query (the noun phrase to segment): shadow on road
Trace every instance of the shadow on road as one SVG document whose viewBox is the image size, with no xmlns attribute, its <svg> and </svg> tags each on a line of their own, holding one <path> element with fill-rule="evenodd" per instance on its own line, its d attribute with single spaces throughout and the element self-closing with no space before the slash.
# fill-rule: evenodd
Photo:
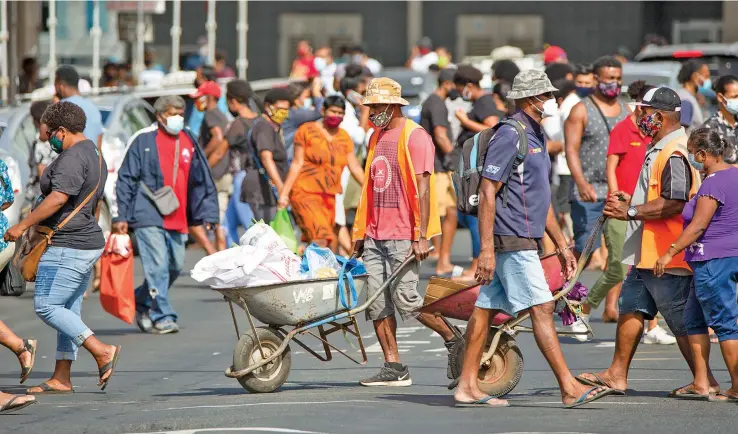
<svg viewBox="0 0 738 434">
<path fill-rule="evenodd" d="M 428 395 L 406 394 L 407 395 L 399 394 L 392 394 L 390 395 L 380 395 L 376 398 L 385 400 L 411 403 L 430 406 L 454 407 L 454 402 L 453 395 L 450 394 L 446 395 Z"/>
</svg>

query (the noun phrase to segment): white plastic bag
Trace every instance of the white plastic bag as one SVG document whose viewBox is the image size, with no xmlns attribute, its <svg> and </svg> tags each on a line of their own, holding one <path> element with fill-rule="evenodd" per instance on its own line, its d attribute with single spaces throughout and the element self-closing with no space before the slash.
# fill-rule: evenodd
<svg viewBox="0 0 738 434">
<path fill-rule="evenodd" d="M 195 266 L 191 272 L 191 277 L 195 280 L 215 288 L 252 287 L 305 279 L 300 274 L 300 260 L 298 256 L 286 249 L 270 254 L 266 249 L 262 249 L 251 246 L 239 246 L 219 252 L 201 259 Z"/>
<path fill-rule="evenodd" d="M 279 235 L 268 225 L 262 221 L 259 222 L 251 226 L 241 238 L 238 243 L 242 246 L 252 246 L 261 250 L 265 250 L 269 253 L 279 252 L 283 250 L 289 250 L 287 246 Z"/>
</svg>

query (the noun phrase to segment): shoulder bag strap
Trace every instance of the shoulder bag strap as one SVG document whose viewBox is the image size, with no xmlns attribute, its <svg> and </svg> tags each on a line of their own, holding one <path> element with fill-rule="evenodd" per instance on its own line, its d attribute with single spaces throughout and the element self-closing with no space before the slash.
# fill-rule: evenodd
<svg viewBox="0 0 738 434">
<path fill-rule="evenodd" d="M 594 106 L 600 115 L 603 121 L 608 132 L 608 137 L 611 132 L 611 129 L 604 114 L 601 110 L 592 96 L 590 95 L 588 98 Z"/>
<path fill-rule="evenodd" d="M 180 156 L 180 145 L 179 136 L 176 140 L 175 145 L 173 176 L 172 188 L 176 187 L 176 182 L 178 173 L 178 169 Z"/>
<path fill-rule="evenodd" d="M 277 192 L 276 188 L 271 182 L 267 173 L 260 160 L 256 146 L 256 143 L 252 143 L 253 146 L 250 146 L 252 152 L 252 156 L 258 172 L 263 178 L 269 187 L 276 201 L 280 200 Z M 249 130 L 249 139 L 251 136 L 251 130 Z M 251 142 L 251 140 L 248 141 Z"/>
<path fill-rule="evenodd" d="M 95 187 L 87 196 L 81 204 L 79 205 L 53 230 L 54 233 L 64 227 L 84 206 L 90 201 L 97 191 L 99 187 L 102 176 L 102 155 L 98 149 L 99 161 L 99 175 L 97 183 Z"/>
<path fill-rule="evenodd" d="M 518 136 L 518 152 L 515 159 L 513 161 L 509 176 L 507 181 L 503 187 L 503 207 L 507 207 L 508 199 L 508 188 L 509 180 L 512 176 L 514 171 L 523 163 L 528 152 L 528 141 L 524 126 L 518 121 L 512 118 L 508 118 L 501 122 L 513 127 Z"/>
</svg>

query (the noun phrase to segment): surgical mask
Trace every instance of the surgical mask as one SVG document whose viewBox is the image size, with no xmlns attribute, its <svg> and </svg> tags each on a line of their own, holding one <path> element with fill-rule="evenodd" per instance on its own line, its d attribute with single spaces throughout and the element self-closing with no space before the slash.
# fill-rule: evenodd
<svg viewBox="0 0 738 434">
<path fill-rule="evenodd" d="M 49 138 L 49 143 L 53 151 L 59 154 L 63 151 L 63 143 L 64 139 L 59 139 L 56 135 L 56 130 Z"/>
<path fill-rule="evenodd" d="M 726 99 L 726 102 L 725 107 L 727 111 L 734 115 L 738 115 L 738 98 L 733 98 L 735 99 Z"/>
<path fill-rule="evenodd" d="M 663 125 L 663 120 L 656 119 L 657 112 L 646 116 L 641 116 L 638 120 L 638 127 L 641 133 L 649 137 L 653 137 L 659 132 Z"/>
<path fill-rule="evenodd" d="M 343 116 L 329 115 L 330 116 L 325 116 L 323 120 L 324 126 L 329 129 L 331 129 L 338 128 L 343 120 Z"/>
<path fill-rule="evenodd" d="M 392 111 L 390 111 L 392 107 L 391 105 L 388 105 L 386 109 L 382 112 L 375 115 L 370 116 L 369 121 L 376 127 L 380 129 L 385 129 L 392 119 Z"/>
<path fill-rule="evenodd" d="M 615 98 L 619 96 L 621 89 L 621 85 L 616 81 L 614 82 L 606 83 L 600 82 L 598 85 L 601 94 L 607 98 Z"/>
<path fill-rule="evenodd" d="M 691 153 L 688 154 L 688 159 L 691 166 L 698 171 L 703 171 L 704 169 L 704 163 L 702 162 L 697 162 L 695 158 L 695 155 Z"/>
<path fill-rule="evenodd" d="M 448 100 L 449 98 L 452 102 L 453 101 L 459 98 L 460 95 L 458 91 L 454 88 L 455 89 L 451 89 L 448 93 Z"/>
<path fill-rule="evenodd" d="M 471 101 L 472 99 L 471 90 L 468 90 L 466 87 L 462 90 L 461 95 L 462 99 L 465 101 Z"/>
<path fill-rule="evenodd" d="M 325 58 L 317 57 L 314 60 L 314 64 L 315 68 L 319 71 L 321 71 L 327 66 L 327 62 Z"/>
<path fill-rule="evenodd" d="M 542 118 L 553 117 L 558 115 L 558 109 L 559 111 L 558 105 L 555 99 L 553 98 L 543 101 L 537 97 L 533 97 L 538 101 L 543 103 L 542 108 L 538 110 L 538 107 L 534 105 L 537 111 L 541 114 Z"/>
<path fill-rule="evenodd" d="M 585 98 L 592 94 L 593 94 L 595 89 L 591 87 L 586 87 L 576 86 L 575 89 L 576 94 L 581 98 Z"/>
<path fill-rule="evenodd" d="M 706 90 L 711 90 L 712 88 L 712 83 L 711 78 L 706 78 L 708 79 L 705 79 L 700 87 L 701 89 Z"/>
<path fill-rule="evenodd" d="M 289 109 L 271 107 L 268 114 L 271 120 L 276 124 L 280 125 L 287 119 L 289 115 Z"/>
<path fill-rule="evenodd" d="M 309 109 L 313 107 L 313 102 L 312 98 L 308 98 L 304 99 L 302 107 L 304 109 Z"/>
<path fill-rule="evenodd" d="M 166 124 L 163 126 L 166 132 L 170 134 L 175 136 L 179 134 L 183 130 L 184 126 L 184 118 L 179 115 L 174 115 L 166 118 Z"/>
<path fill-rule="evenodd" d="M 350 90 L 347 94 L 347 98 L 352 105 L 357 106 L 361 105 L 363 98 L 359 93 L 353 90 Z"/>
</svg>

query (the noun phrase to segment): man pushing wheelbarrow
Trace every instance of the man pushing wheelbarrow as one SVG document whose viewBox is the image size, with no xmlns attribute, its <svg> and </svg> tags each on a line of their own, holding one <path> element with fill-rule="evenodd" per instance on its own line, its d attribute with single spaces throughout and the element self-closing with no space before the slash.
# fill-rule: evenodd
<svg viewBox="0 0 738 434">
<path fill-rule="evenodd" d="M 483 159 L 477 193 L 462 190 L 459 199 L 478 206 L 481 252 L 475 278 L 482 284 L 474 309 L 467 326 L 465 352 L 461 375 L 454 396 L 457 406 L 505 407 L 508 401 L 495 398 L 480 390 L 477 380 L 483 349 L 487 342 L 491 321 L 500 312 L 513 316 L 529 311 L 536 343 L 552 369 L 560 387 L 562 401 L 567 408 L 577 407 L 613 393 L 610 388 L 585 386 L 576 380 L 568 368 L 562 353 L 553 321 L 554 303 L 538 254 L 544 232 L 554 241 L 565 265 L 566 280 L 576 277 L 577 263 L 566 243 L 552 207 L 549 180 L 551 166 L 541 125 L 542 118 L 556 115 L 558 108 L 552 92 L 557 90 L 542 71 L 529 70 L 518 73 L 508 97 L 515 100 L 517 112 L 497 126 L 484 157 L 485 142 L 479 144 L 479 154 Z"/>
</svg>

